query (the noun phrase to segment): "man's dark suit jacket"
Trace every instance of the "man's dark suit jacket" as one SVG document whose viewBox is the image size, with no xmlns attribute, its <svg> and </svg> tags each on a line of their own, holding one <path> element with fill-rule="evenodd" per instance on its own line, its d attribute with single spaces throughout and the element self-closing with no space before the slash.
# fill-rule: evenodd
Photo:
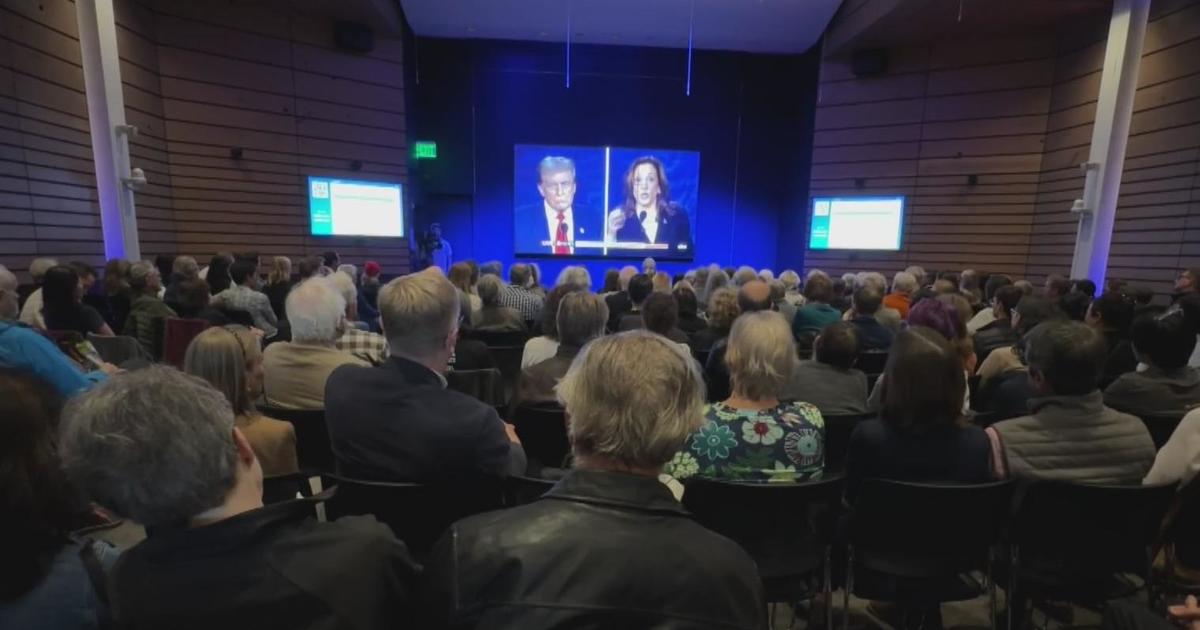
<svg viewBox="0 0 1200 630">
<path fill-rule="evenodd" d="M 631 311 L 633 305 L 627 291 L 621 291 L 609 295 L 605 298 L 606 304 L 609 310 L 609 317 L 607 328 L 609 332 L 617 332 L 622 316 Z"/>
<path fill-rule="evenodd" d="M 326 420 L 339 473 L 353 478 L 378 481 L 443 482 L 483 476 L 500 477 L 515 471 L 524 472 L 525 456 L 519 446 L 510 444 L 503 423 L 494 409 L 471 397 L 445 388 L 438 375 L 426 367 L 401 357 L 393 356 L 379 367 L 341 366 L 330 375 L 325 390 Z"/>
<path fill-rule="evenodd" d="M 543 254 L 553 254 L 553 247 L 541 243 L 549 239 L 549 234 L 544 205 L 540 204 L 521 206 L 516 210 L 514 218 L 516 253 Z M 575 241 L 604 241 L 603 222 L 604 218 L 602 213 L 573 208 L 572 213 Z M 577 247 L 575 252 L 579 254 L 581 248 Z"/>
</svg>

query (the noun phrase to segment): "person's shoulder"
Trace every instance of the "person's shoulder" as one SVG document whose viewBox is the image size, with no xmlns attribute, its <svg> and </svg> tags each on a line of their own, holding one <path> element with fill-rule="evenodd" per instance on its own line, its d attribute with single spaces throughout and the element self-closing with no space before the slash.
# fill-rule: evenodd
<svg viewBox="0 0 1200 630">
<path fill-rule="evenodd" d="M 819 423 L 823 423 L 822 419 L 822 415 L 818 407 L 810 403 L 801 401 L 790 401 L 782 404 L 779 408 L 780 414 L 791 414 L 801 417 L 810 422 Z"/>
<path fill-rule="evenodd" d="M 365 374 L 380 371 L 379 368 L 371 366 L 368 362 L 348 354 L 349 353 L 342 353 L 352 360 L 343 362 L 332 370 L 329 375 L 327 382 L 327 386 L 335 382 L 341 383 L 343 381 L 354 382 Z"/>
<path fill-rule="evenodd" d="M 363 567 L 375 566 L 381 569 L 391 570 L 389 565 L 398 557 L 415 567 L 404 541 L 398 540 L 391 529 L 371 515 L 343 516 L 335 521 L 325 522 L 306 521 L 291 534 L 293 546 L 304 546 L 308 552 L 324 551 L 328 558 L 336 558 L 339 565 L 357 567 L 360 572 Z"/>
</svg>

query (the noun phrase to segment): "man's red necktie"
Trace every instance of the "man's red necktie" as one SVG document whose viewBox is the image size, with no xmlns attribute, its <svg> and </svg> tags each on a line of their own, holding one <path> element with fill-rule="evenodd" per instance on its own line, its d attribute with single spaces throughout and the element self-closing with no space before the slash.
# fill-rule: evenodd
<svg viewBox="0 0 1200 630">
<path fill-rule="evenodd" d="M 563 254 L 570 255 L 569 239 L 567 225 L 565 221 L 565 217 L 563 212 L 557 212 L 557 225 L 555 237 L 555 241 L 553 245 L 553 253 L 557 255 Z"/>
</svg>

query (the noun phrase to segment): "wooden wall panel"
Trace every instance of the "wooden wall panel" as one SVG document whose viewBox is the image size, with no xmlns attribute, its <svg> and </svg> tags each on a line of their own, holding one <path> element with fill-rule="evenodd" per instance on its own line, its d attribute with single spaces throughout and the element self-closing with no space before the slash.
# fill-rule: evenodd
<svg viewBox="0 0 1200 630">
<path fill-rule="evenodd" d="M 26 281 L 28 264 L 33 257 L 50 256 L 65 262 L 75 259 L 96 266 L 103 264 L 103 249 L 74 4 L 65 0 L 47 0 L 43 2 L 19 1 L 0 4 L 0 262 Z"/>
</svg>

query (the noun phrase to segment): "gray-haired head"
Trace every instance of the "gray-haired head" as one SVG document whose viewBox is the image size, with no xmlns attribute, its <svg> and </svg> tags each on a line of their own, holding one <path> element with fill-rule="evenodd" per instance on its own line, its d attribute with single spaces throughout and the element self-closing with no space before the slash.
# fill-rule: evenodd
<svg viewBox="0 0 1200 630">
<path fill-rule="evenodd" d="M 346 305 L 345 299 L 331 287 L 327 279 L 318 277 L 305 280 L 290 291 L 286 299 L 285 308 L 291 328 L 293 342 L 307 344 L 333 346 L 342 333 L 344 325 Z"/>
<path fill-rule="evenodd" d="M 591 290 L 592 286 L 592 281 L 589 270 L 582 266 L 566 266 L 560 273 L 556 282 L 556 286 L 570 285 L 586 291 Z"/>
<path fill-rule="evenodd" d="M 657 264 L 654 258 L 648 257 L 643 260 L 642 266 L 642 270 L 644 274 L 652 276 L 657 272 Z"/>
<path fill-rule="evenodd" d="M 493 275 L 498 277 L 502 275 L 502 263 L 498 261 L 490 261 L 483 264 L 479 267 L 480 276 Z"/>
<path fill-rule="evenodd" d="M 567 410 L 572 448 L 581 464 L 589 457 L 601 457 L 632 467 L 655 470 L 671 459 L 692 432 L 701 425 L 705 387 L 695 361 L 675 342 L 648 331 L 637 330 L 599 338 L 586 345 L 557 387 L 558 397 Z M 638 383 L 638 387 L 630 388 L 628 383 Z"/>
<path fill-rule="evenodd" d="M 351 305 L 357 305 L 357 288 L 352 276 L 343 271 L 339 267 L 339 271 L 321 279 L 328 284 L 331 289 L 340 295 L 349 312 Z"/>
<path fill-rule="evenodd" d="M 154 285 L 154 279 L 160 273 L 155 265 L 148 261 L 139 261 L 131 264 L 128 278 L 131 289 L 137 293 L 146 293 L 150 288 L 158 289 Z"/>
<path fill-rule="evenodd" d="M 233 436 L 234 414 L 226 397 L 200 379 L 167 367 L 155 365 L 115 376 L 73 399 L 63 412 L 59 449 L 65 472 L 93 501 L 121 516 L 150 527 L 186 524 L 192 517 L 222 504 L 237 480 L 237 453 Z"/>
<path fill-rule="evenodd" d="M 556 316 L 557 331 L 560 344 L 567 347 L 581 348 L 592 340 L 603 335 L 610 311 L 604 299 L 596 294 L 584 292 L 575 292 L 562 297 Z"/>
<path fill-rule="evenodd" d="M 868 286 L 872 287 L 882 293 L 886 293 L 887 287 L 887 282 L 886 278 L 883 274 L 876 272 L 861 272 L 855 275 L 855 280 L 853 286 L 855 290 Z"/>
<path fill-rule="evenodd" d="M 39 284 L 46 273 L 50 269 L 59 265 L 55 258 L 39 257 L 32 260 L 29 267 L 29 272 L 34 282 Z"/>
<path fill-rule="evenodd" d="M 729 276 L 720 268 L 710 269 L 704 288 L 705 295 L 710 297 L 719 289 L 726 287 L 730 284 Z"/>
<path fill-rule="evenodd" d="M 732 280 L 734 286 L 741 287 L 747 283 L 758 279 L 758 273 L 752 268 L 748 266 L 740 266 L 733 275 Z"/>
<path fill-rule="evenodd" d="M 353 282 L 357 283 L 358 273 L 357 267 L 352 264 L 342 264 L 337 267 L 337 272 L 346 274 Z"/>
<path fill-rule="evenodd" d="M 186 279 L 195 278 L 199 276 L 199 266 L 195 258 L 190 256 L 177 256 L 172 264 L 172 273 Z"/>
<path fill-rule="evenodd" d="M 765 268 L 758 271 L 758 277 L 765 282 L 769 283 L 776 279 L 774 271 L 768 268 Z"/>
<path fill-rule="evenodd" d="M 378 300 L 381 323 L 392 354 L 421 359 L 430 358 L 447 351 L 448 341 L 456 334 L 461 305 L 458 291 L 446 277 L 440 274 L 423 272 L 394 279 L 380 290 Z"/>
<path fill-rule="evenodd" d="M 569 158 L 560 156 L 548 156 L 540 160 L 537 167 L 539 183 L 545 176 L 555 173 L 562 172 L 570 172 L 573 178 L 576 172 L 575 162 Z"/>
<path fill-rule="evenodd" d="M 905 271 L 901 271 L 896 273 L 893 279 L 892 286 L 893 291 L 899 293 L 903 293 L 911 296 L 915 294 L 920 287 L 917 280 L 913 274 Z"/>
<path fill-rule="evenodd" d="M 785 288 L 788 292 L 793 292 L 798 290 L 800 283 L 800 278 L 796 271 L 791 269 L 787 269 L 780 274 L 778 279 L 784 284 Z"/>
<path fill-rule="evenodd" d="M 493 275 L 486 275 L 481 277 L 477 285 L 477 292 L 484 306 L 494 306 L 498 304 L 500 292 L 502 288 L 502 283 L 498 277 Z"/>
</svg>

